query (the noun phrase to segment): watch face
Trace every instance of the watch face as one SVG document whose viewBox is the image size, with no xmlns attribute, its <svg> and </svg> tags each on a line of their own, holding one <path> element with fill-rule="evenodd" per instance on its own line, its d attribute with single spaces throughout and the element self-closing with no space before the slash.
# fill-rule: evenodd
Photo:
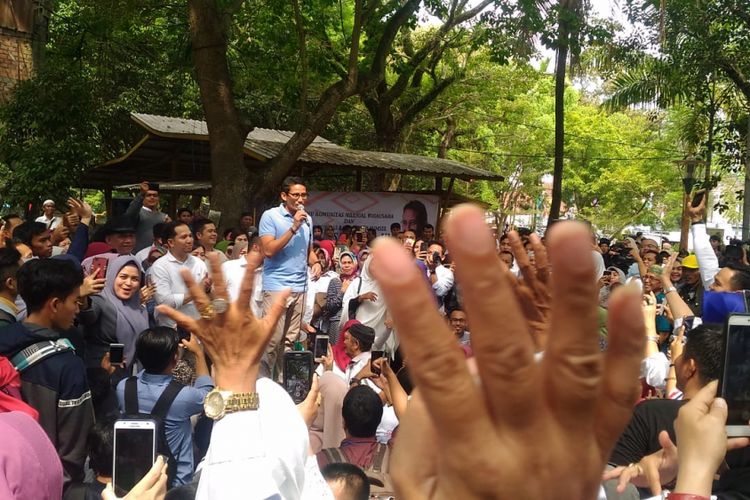
<svg viewBox="0 0 750 500">
<path fill-rule="evenodd" d="M 223 415 L 225 408 L 225 402 L 223 396 L 217 391 L 211 391 L 206 395 L 204 402 L 204 409 L 206 416 L 212 419 L 216 419 Z"/>
</svg>

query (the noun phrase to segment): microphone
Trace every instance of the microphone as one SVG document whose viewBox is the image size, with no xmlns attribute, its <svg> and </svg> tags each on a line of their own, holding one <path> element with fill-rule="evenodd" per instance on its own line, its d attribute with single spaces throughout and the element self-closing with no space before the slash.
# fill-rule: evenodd
<svg viewBox="0 0 750 500">
<path fill-rule="evenodd" d="M 304 207 L 305 208 L 303 204 L 300 203 L 296 205 L 296 209 L 300 211 L 304 211 Z M 305 224 L 309 226 L 309 221 L 307 217 L 305 217 L 304 220 Z"/>
</svg>

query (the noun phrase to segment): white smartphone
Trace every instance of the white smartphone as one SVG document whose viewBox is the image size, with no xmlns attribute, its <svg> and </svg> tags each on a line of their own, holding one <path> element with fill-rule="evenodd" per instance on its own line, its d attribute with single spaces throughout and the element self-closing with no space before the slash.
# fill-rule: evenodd
<svg viewBox="0 0 750 500">
<path fill-rule="evenodd" d="M 731 314 L 728 318 L 725 325 L 721 376 L 719 382 L 719 395 L 726 400 L 728 407 L 728 416 L 726 426 L 727 436 L 732 437 L 750 436 L 750 376 L 750 314 Z"/>
<path fill-rule="evenodd" d="M 113 465 L 113 486 L 118 497 L 126 495 L 150 470 L 156 458 L 156 421 L 147 419 L 123 419 L 115 421 L 114 430 Z"/>
</svg>

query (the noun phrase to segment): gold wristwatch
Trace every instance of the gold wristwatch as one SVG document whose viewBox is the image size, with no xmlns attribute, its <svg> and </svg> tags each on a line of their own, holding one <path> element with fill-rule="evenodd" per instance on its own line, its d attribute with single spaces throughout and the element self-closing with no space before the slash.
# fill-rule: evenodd
<svg viewBox="0 0 750 500">
<path fill-rule="evenodd" d="M 223 391 L 217 388 L 213 388 L 206 396 L 204 400 L 204 411 L 206 416 L 214 420 L 218 420 L 224 417 L 228 413 L 243 411 L 254 411 L 258 409 L 259 405 L 259 397 L 257 393 L 234 393 L 230 391 Z"/>
</svg>

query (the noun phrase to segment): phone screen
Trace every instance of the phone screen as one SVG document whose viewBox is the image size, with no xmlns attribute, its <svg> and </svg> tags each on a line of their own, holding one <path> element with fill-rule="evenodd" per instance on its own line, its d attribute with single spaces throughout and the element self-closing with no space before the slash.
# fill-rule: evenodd
<svg viewBox="0 0 750 500">
<path fill-rule="evenodd" d="M 110 364 L 118 364 L 123 362 L 124 352 L 124 345 L 115 343 L 116 344 L 110 344 L 109 352 L 110 356 Z"/>
<path fill-rule="evenodd" d="M 144 421 L 140 422 L 130 421 L 128 427 L 119 427 L 120 421 L 115 425 L 113 473 L 113 478 L 115 493 L 119 496 L 127 494 L 149 471 L 155 460 L 155 423 L 151 421 Z"/>
<path fill-rule="evenodd" d="M 329 342 L 329 337 L 324 335 L 318 335 L 315 340 L 314 349 L 314 355 L 315 359 L 319 359 L 322 357 L 327 355 L 328 348 Z"/>
<path fill-rule="evenodd" d="M 291 351 L 284 354 L 284 388 L 292 398 L 296 404 L 301 403 L 307 395 L 310 389 L 312 373 L 313 356 L 311 352 L 307 351 L 300 352 Z"/>
<path fill-rule="evenodd" d="M 727 401 L 728 411 L 727 426 L 738 426 L 747 427 L 750 419 L 750 324 L 731 324 L 732 317 L 730 316 L 730 323 L 727 327 L 724 363 L 720 392 L 722 397 Z"/>
</svg>

